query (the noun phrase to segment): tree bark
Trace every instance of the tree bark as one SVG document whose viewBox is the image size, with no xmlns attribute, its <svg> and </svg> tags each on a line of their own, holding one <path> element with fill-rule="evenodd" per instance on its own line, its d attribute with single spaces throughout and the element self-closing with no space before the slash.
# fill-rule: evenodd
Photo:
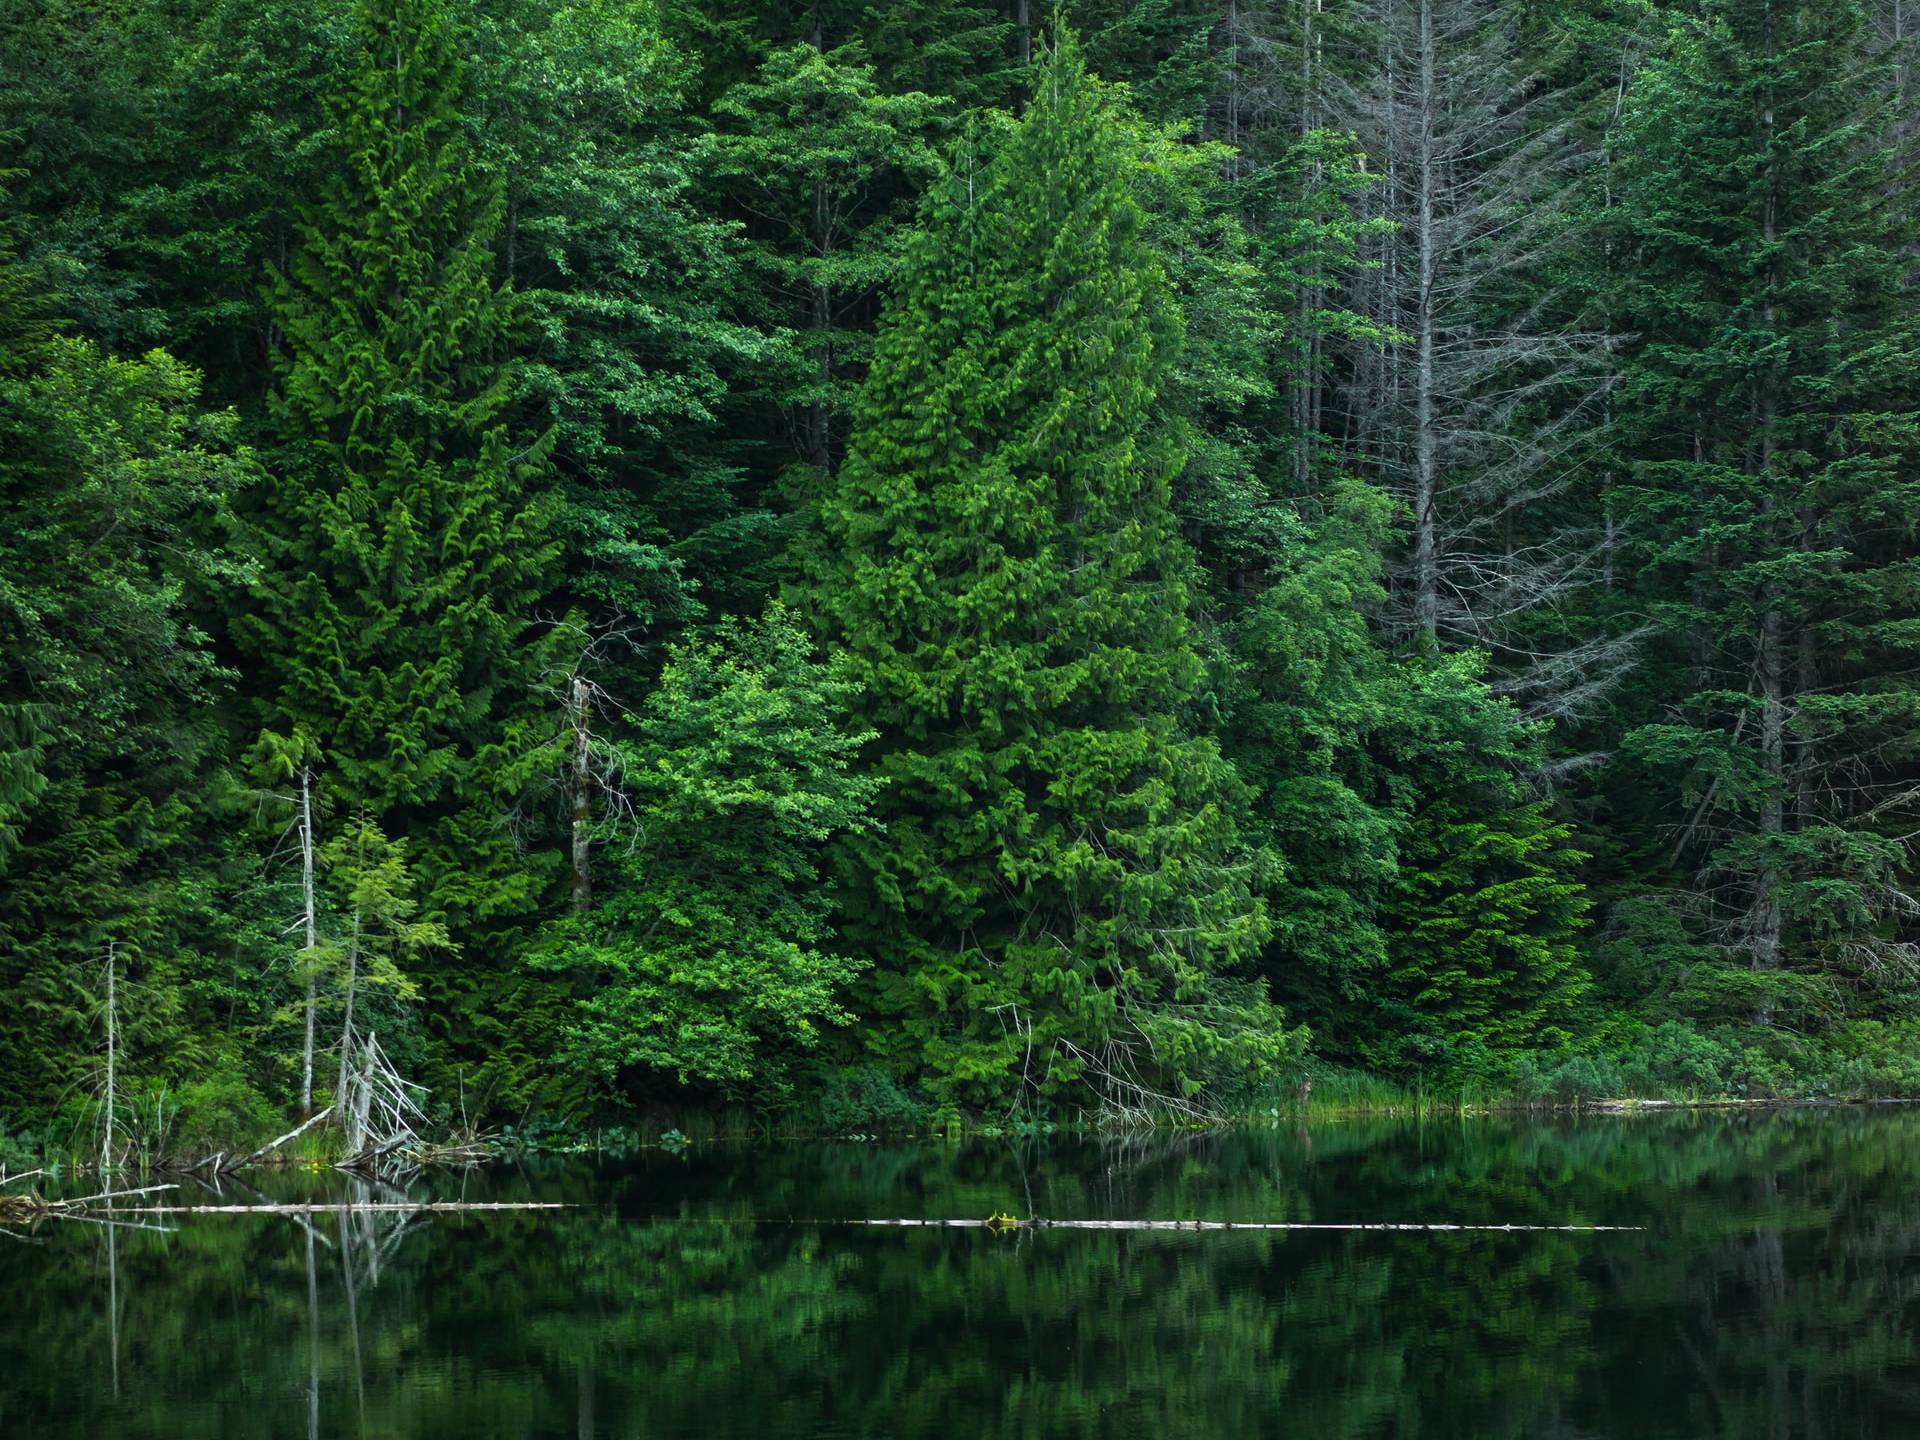
<svg viewBox="0 0 1920 1440">
<path fill-rule="evenodd" d="M 1774 861 L 1774 852 L 1785 831 L 1786 795 L 1786 660 L 1780 599 L 1772 580 L 1762 588 L 1759 642 L 1756 667 L 1762 702 L 1761 751 L 1767 789 L 1759 818 L 1760 832 L 1769 850 L 1755 881 L 1752 951 L 1753 968 L 1772 972 L 1780 965 L 1783 923 L 1780 889 L 1783 880 Z M 1770 520 L 1780 520 L 1780 507 L 1773 493 L 1778 396 L 1772 373 L 1759 377 L 1754 396 L 1753 416 L 1758 437 L 1757 468 L 1766 496 L 1762 511 Z M 1769 156 L 1761 227 L 1770 252 L 1774 251 L 1777 230 L 1778 178 L 1772 157 L 1775 116 L 1771 95 L 1762 97 L 1759 125 L 1761 153 Z M 1776 259 L 1770 266 L 1762 312 L 1764 330 L 1771 334 L 1776 320 L 1776 298 L 1780 278 Z M 1764 1001 L 1756 1010 L 1756 1022 L 1770 1025 L 1773 1007 Z M 1770 10 L 1764 35 L 1768 55 L 1775 50 Z M 1771 547 L 1776 541 L 1771 524 L 1763 532 L 1763 542 Z"/>
<path fill-rule="evenodd" d="M 101 1169 L 103 1173 L 110 1167 L 113 1136 L 117 1049 L 116 976 L 116 943 L 109 941 L 107 949 L 106 1001 L 107 1053 L 104 1102 L 105 1114 L 101 1158 Z"/>
<path fill-rule="evenodd" d="M 571 861 L 572 875 L 571 902 L 574 913 L 583 915 L 590 906 L 592 885 L 591 868 L 591 803 L 592 787 L 590 709 L 586 680 L 576 674 L 570 681 L 568 706 L 573 734 L 571 766 Z"/>
<path fill-rule="evenodd" d="M 361 933 L 361 917 L 356 910 L 348 952 L 348 968 L 339 1051 L 339 1071 L 336 1097 L 345 1095 L 350 1060 L 352 1052 L 354 1011 L 356 998 L 358 949 Z"/>
</svg>

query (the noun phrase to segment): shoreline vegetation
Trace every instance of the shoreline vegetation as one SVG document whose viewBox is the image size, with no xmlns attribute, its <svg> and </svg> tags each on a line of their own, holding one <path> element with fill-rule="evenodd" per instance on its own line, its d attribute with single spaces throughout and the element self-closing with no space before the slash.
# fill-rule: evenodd
<svg viewBox="0 0 1920 1440">
<path fill-rule="evenodd" d="M 525 1131 L 476 1132 L 461 1130 L 438 1142 L 419 1142 L 391 1149 L 349 1151 L 340 1130 L 319 1127 L 324 1111 L 285 1135 L 249 1150 L 254 1137 L 243 1137 L 210 1155 L 155 1154 L 131 1144 L 112 1164 L 103 1166 L 96 1153 L 37 1144 L 18 1136 L 12 1147 L 12 1173 L 0 1164 L 0 1191 L 38 1175 L 60 1178 L 121 1174 L 222 1179 L 244 1171 L 335 1170 L 362 1177 L 383 1171 L 409 1173 L 513 1161 L 527 1157 L 617 1156 L 644 1149 L 685 1150 L 695 1146 L 809 1142 L 898 1143 L 921 1140 L 1027 1139 L 1042 1136 L 1199 1133 L 1282 1124 L 1308 1126 L 1375 1120 L 1607 1116 L 1616 1117 L 1697 1112 L 1765 1112 L 1920 1104 L 1917 1096 L 1862 1094 L 1742 1096 L 1705 1094 L 1548 1096 L 1487 1087 L 1448 1088 L 1403 1085 L 1368 1075 L 1334 1071 L 1320 1080 L 1304 1104 L 1296 1098 L 1199 1120 L 1165 1116 L 1142 1125 L 1136 1117 L 1033 1119 L 958 1118 L 944 1124 L 890 1119 L 867 1131 L 831 1127 L 803 1116 L 780 1117 L 738 1108 L 687 1112 L 633 1125 L 539 1125 Z M 39 1163 L 21 1171 L 17 1162 L 30 1157 Z"/>
</svg>

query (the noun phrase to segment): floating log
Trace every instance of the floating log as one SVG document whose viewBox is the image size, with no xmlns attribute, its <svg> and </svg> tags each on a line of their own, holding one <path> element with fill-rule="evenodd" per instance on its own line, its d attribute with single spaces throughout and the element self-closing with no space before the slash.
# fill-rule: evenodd
<svg viewBox="0 0 1920 1440">
<path fill-rule="evenodd" d="M 1612 1225 L 1470 1224 L 1441 1222 L 1252 1222 L 1189 1220 L 1091 1220 L 1017 1219 L 999 1215 L 988 1219 L 855 1219 L 837 1223 L 868 1227 L 1092 1230 L 1099 1231 L 1307 1231 L 1370 1232 L 1555 1233 L 1629 1233 L 1643 1231 L 1645 1227 Z"/>
<path fill-rule="evenodd" d="M 374 1213 L 440 1213 L 565 1210 L 579 1207 L 566 1202 L 335 1202 L 235 1205 L 166 1205 L 113 1207 L 109 1213 L 163 1215 L 220 1214 L 260 1214 L 299 1215 Z"/>
<path fill-rule="evenodd" d="M 178 1185 L 169 1183 L 122 1190 L 108 1191 L 58 1202 L 59 1206 L 70 1209 L 84 1209 L 93 1202 L 173 1191 L 179 1189 Z M 119 1207 L 107 1206 L 110 1210 Z"/>
<path fill-rule="evenodd" d="M 101 1192 L 93 1195 L 48 1201 L 35 1190 L 22 1195 L 0 1196 L 0 1222 L 21 1223 L 46 1217 L 83 1218 L 95 1202 L 160 1193 L 178 1189 L 176 1185 L 164 1184 L 116 1191 Z M 117 1208 L 107 1204 L 102 1208 L 110 1213 Z"/>
</svg>

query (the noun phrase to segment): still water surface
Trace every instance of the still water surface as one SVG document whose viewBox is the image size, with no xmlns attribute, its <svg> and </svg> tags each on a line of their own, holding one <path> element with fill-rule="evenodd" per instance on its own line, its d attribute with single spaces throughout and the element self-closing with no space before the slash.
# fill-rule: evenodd
<svg viewBox="0 0 1920 1440">
<path fill-rule="evenodd" d="M 62 1223 L 0 1242 L 0 1433 L 9 1437 L 575 1436 L 1022 1437 L 1634 1437 L 1920 1437 L 1920 1111 L 1832 1111 L 1338 1126 L 1139 1139 L 704 1147 L 597 1167 L 557 1162 L 438 1178 L 420 1192 L 576 1202 L 575 1211 L 430 1216 L 182 1216 L 161 1232 Z M 1000 1211 L 1056 1217 L 1645 1225 L 1635 1234 L 1146 1233 L 869 1229 L 808 1222 L 848 1217 L 983 1217 Z M 289 1175 L 256 1182 L 280 1195 L 338 1193 L 333 1177 Z"/>
</svg>

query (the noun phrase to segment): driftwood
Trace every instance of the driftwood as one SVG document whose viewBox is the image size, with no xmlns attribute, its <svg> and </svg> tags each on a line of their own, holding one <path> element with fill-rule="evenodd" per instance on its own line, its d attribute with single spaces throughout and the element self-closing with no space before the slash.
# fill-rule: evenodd
<svg viewBox="0 0 1920 1440">
<path fill-rule="evenodd" d="M 1642 1226 L 1588 1225 L 1476 1224 L 1436 1222 L 1245 1222 L 1196 1220 L 1088 1220 L 1016 1219 L 1007 1215 L 984 1219 L 857 1219 L 837 1222 L 857 1226 L 919 1228 L 1046 1229 L 1117 1231 L 1332 1231 L 1520 1233 L 1532 1232 L 1581 1233 L 1640 1232 Z"/>
<path fill-rule="evenodd" d="M 0 1196 L 0 1222 L 19 1223 L 47 1217 L 80 1218 L 86 1217 L 96 1202 L 148 1195 L 175 1190 L 177 1186 L 172 1183 L 121 1190 L 107 1191 L 85 1196 L 54 1200 L 47 1200 L 34 1189 L 19 1195 Z M 107 1205 L 101 1208 L 110 1214 L 119 1207 Z"/>
<path fill-rule="evenodd" d="M 440 1213 L 565 1210 L 577 1207 L 565 1202 L 365 1202 L 272 1203 L 248 1205 L 201 1205 L 116 1207 L 110 1214 L 273 1214 L 295 1216 L 322 1214 L 393 1213 Z"/>
<path fill-rule="evenodd" d="M 70 1200 L 48 1201 L 31 1191 L 27 1195 L 0 1197 L 0 1222 L 19 1223 L 48 1218 L 102 1221 L 104 1217 L 216 1214 L 261 1214 L 290 1216 L 304 1225 L 304 1217 L 321 1214 L 391 1213 L 396 1214 L 566 1210 L 577 1207 L 564 1202 L 464 1202 L 456 1201 L 378 1202 L 373 1201 L 179 1205 L 159 1204 L 122 1205 L 108 1204 L 95 1207 L 96 1202 L 148 1195 L 180 1188 L 169 1184 L 99 1194 Z"/>
</svg>

